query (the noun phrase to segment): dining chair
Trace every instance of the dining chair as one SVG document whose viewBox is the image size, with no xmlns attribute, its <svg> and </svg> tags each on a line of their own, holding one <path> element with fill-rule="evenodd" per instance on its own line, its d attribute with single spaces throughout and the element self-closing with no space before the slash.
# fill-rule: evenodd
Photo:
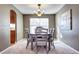
<svg viewBox="0 0 79 59">
<path fill-rule="evenodd" d="M 46 48 L 46 52 L 48 53 L 48 47 L 47 49 L 48 45 L 48 34 L 47 36 L 48 30 L 47 32 L 43 32 L 39 33 L 38 32 L 34 33 L 36 34 L 35 38 L 36 46 L 35 44 L 36 48 L 37 51 L 35 52 L 38 53 L 38 49 L 39 45 L 41 48 L 42 46 Z M 41 30 L 42 30 L 42 29 L 41 28 Z M 37 31 L 37 30 L 36 29 L 36 31 Z"/>
<path fill-rule="evenodd" d="M 50 43 L 53 47 L 55 49 L 54 41 L 55 33 L 55 29 L 54 28 L 50 30 L 50 35 L 51 33 L 50 38 Z"/>
<path fill-rule="evenodd" d="M 32 41 L 32 37 L 30 35 L 30 31 L 28 31 L 30 30 L 26 31 L 26 38 L 27 40 L 26 49 L 31 41 L 32 43 L 31 39 Z"/>
<path fill-rule="evenodd" d="M 48 43 L 48 39 L 47 35 L 43 34 L 36 34 L 35 40 L 36 44 L 36 51 L 37 49 L 36 53 L 38 53 L 38 47 L 42 47 L 42 46 L 46 48 L 46 52 L 48 53 L 48 47 L 47 49 L 48 45 L 47 41 Z"/>
<path fill-rule="evenodd" d="M 30 42 L 29 33 L 30 32 L 25 33 L 27 34 L 27 39 L 26 37 L 27 41 L 26 48 L 27 48 Z"/>
</svg>

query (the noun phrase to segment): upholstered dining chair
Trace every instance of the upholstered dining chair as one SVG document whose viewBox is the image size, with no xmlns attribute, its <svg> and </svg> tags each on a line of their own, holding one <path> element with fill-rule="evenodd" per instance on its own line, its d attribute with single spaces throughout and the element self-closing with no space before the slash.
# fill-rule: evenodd
<svg viewBox="0 0 79 59">
<path fill-rule="evenodd" d="M 42 46 L 46 48 L 46 52 L 48 53 L 48 47 L 47 49 L 48 43 L 48 34 L 47 36 L 48 31 L 43 32 L 43 31 L 39 33 L 37 32 L 38 28 L 35 33 L 36 34 L 35 38 L 36 46 L 35 44 L 36 48 L 37 51 L 35 52 L 38 53 L 38 47 L 40 46 L 41 47 Z M 42 29 L 41 28 L 41 30 L 42 30 Z"/>
</svg>

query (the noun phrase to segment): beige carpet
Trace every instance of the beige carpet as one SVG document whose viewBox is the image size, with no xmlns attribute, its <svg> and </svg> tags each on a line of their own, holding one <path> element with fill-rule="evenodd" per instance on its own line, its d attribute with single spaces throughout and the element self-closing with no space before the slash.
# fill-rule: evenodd
<svg viewBox="0 0 79 59">
<path fill-rule="evenodd" d="M 26 39 L 23 39 L 19 41 L 14 45 L 13 45 L 10 47 L 1 52 L 1 54 L 36 54 L 36 50 L 34 49 L 35 50 L 31 50 L 30 43 L 27 49 L 26 48 L 26 43 L 27 43 Z M 54 50 L 52 46 L 51 45 L 51 49 L 48 54 L 77 54 L 77 52 L 76 52 L 70 48 L 65 44 L 59 41 L 57 42 L 55 42 L 55 48 Z M 42 46 L 39 50 L 38 54 L 46 54 L 46 49 L 43 47 Z"/>
</svg>

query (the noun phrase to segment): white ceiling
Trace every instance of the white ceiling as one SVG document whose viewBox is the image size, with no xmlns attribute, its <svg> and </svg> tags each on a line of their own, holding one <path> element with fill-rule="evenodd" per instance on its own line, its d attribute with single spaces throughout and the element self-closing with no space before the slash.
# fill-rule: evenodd
<svg viewBox="0 0 79 59">
<path fill-rule="evenodd" d="M 38 8 L 37 4 L 13 4 L 13 6 L 14 6 L 23 14 L 34 14 L 34 10 L 35 12 Z M 44 14 L 54 14 L 60 10 L 64 5 L 65 4 L 42 4 L 41 6 L 41 10 L 44 10 Z"/>
</svg>

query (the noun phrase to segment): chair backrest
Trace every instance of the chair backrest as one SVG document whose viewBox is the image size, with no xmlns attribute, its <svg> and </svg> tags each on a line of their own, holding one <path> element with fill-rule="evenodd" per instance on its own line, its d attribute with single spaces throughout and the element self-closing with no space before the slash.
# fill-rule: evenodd
<svg viewBox="0 0 79 59">
<path fill-rule="evenodd" d="M 25 34 L 28 41 L 30 37 L 29 35 L 30 31 L 29 28 L 25 28 Z"/>
<path fill-rule="evenodd" d="M 47 38 L 48 30 L 47 29 L 40 27 L 40 28 L 36 28 L 35 35 L 36 33 L 36 38 L 37 42 L 39 40 L 47 40 L 48 36 Z M 40 31 L 38 30 L 40 29 Z"/>
<path fill-rule="evenodd" d="M 35 32 L 35 34 L 40 34 L 41 30 L 41 27 L 36 27 Z"/>
<path fill-rule="evenodd" d="M 46 29 L 42 27 L 37 27 L 35 31 L 35 34 L 47 34 L 48 33 L 48 29 Z"/>
<path fill-rule="evenodd" d="M 48 29 L 42 28 L 41 33 L 44 34 L 48 34 Z"/>
<path fill-rule="evenodd" d="M 54 40 L 55 30 L 54 28 L 50 30 L 51 38 L 52 42 Z"/>
</svg>

